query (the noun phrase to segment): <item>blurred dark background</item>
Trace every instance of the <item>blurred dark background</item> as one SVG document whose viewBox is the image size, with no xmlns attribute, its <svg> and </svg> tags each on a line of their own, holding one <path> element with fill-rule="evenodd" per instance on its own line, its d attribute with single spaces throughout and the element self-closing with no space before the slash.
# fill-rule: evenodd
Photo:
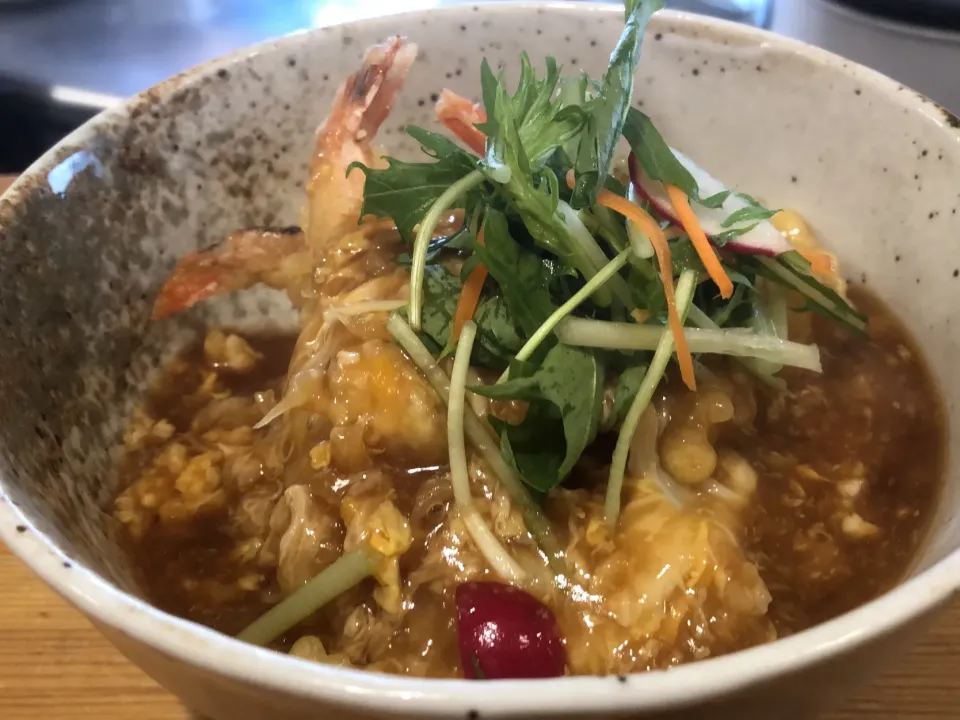
<svg viewBox="0 0 960 720">
<path fill-rule="evenodd" d="M 420 9 L 476 0 L 0 0 L 0 174 L 19 172 L 70 131 L 102 109 L 194 65 L 268 38 L 374 15 Z M 956 112 L 960 110 L 960 0 L 665 0 L 671 9 L 698 12 L 764 27 L 821 46 L 875 68 L 924 93 Z"/>
<path fill-rule="evenodd" d="M 382 13 L 435 7 L 458 0 L 0 0 L 0 173 L 19 172 L 71 130 L 107 106 L 148 87 L 184 69 L 243 46 L 296 31 Z M 769 0 L 668 0 L 667 5 L 676 9 L 697 11 L 760 25 L 767 24 Z"/>
</svg>

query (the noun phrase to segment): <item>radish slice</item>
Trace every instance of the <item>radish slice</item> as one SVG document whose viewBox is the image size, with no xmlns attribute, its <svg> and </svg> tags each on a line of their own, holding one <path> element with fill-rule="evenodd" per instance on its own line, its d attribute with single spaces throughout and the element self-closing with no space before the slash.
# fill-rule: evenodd
<svg viewBox="0 0 960 720">
<path fill-rule="evenodd" d="M 455 597 L 457 613 L 459 647 L 465 677 L 473 679 L 510 679 L 555 677 L 564 675 L 566 663 L 565 649 L 555 617 L 551 610 L 533 596 L 515 587 L 494 582 L 464 582 L 457 587 Z"/>
<path fill-rule="evenodd" d="M 703 230 L 712 239 L 728 231 L 756 223 L 755 227 L 723 245 L 723 249 L 741 254 L 770 256 L 774 257 L 794 249 L 778 230 L 767 220 L 743 222 L 724 228 L 722 223 L 735 212 L 749 206 L 747 202 L 732 192 L 720 208 L 709 208 L 692 201 L 691 205 Z M 639 165 L 633 153 L 628 159 L 632 184 L 640 195 L 644 197 L 662 216 L 679 225 L 669 198 L 663 184 L 650 178 Z M 697 183 L 701 197 L 706 198 L 729 190 L 726 186 L 680 152 L 671 150 L 677 159 L 693 177 Z"/>
</svg>

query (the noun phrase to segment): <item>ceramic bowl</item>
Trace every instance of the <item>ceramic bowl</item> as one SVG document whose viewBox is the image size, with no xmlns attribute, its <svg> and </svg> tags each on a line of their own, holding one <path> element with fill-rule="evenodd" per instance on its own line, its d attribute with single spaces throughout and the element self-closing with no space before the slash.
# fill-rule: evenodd
<svg viewBox="0 0 960 720">
<path fill-rule="evenodd" d="M 111 463 L 123 426 L 157 360 L 195 333 L 200 312 L 156 326 L 147 321 L 155 292 L 177 258 L 243 225 L 297 222 L 314 127 L 324 115 L 340 79 L 355 67 L 365 47 L 398 31 L 419 42 L 423 52 L 379 140 L 396 153 L 411 151 L 399 128 L 409 123 L 430 124 L 430 101 L 443 85 L 476 97 L 480 57 L 514 65 L 521 49 L 600 76 L 621 27 L 621 8 L 606 4 L 551 3 L 459 6 L 321 29 L 243 51 L 176 77 L 89 122 L 36 163 L 0 201 L 0 535 L 41 577 L 88 616 L 123 653 L 199 713 L 222 720 L 269 718 L 633 716 L 687 718 L 803 717 L 838 701 L 899 656 L 954 594 L 960 581 L 960 527 L 955 514 L 960 478 L 954 466 L 929 540 L 906 582 L 876 601 L 821 626 L 766 646 L 664 672 L 624 677 L 586 677 L 492 683 L 407 679 L 311 664 L 246 645 L 150 608 L 112 539 L 104 510 L 113 493 Z M 636 96 L 673 143 L 725 178 L 779 206 L 797 207 L 838 252 L 853 280 L 868 283 L 909 321 L 938 378 L 952 417 L 960 395 L 960 332 L 953 311 L 960 301 L 960 261 L 953 252 L 959 231 L 960 120 L 910 90 L 833 55 L 759 31 L 693 16 L 657 15 L 646 38 Z M 201 310 L 244 325 L 289 319 L 289 310 L 269 292 L 238 294 Z M 959 425 L 951 424 L 950 447 L 957 446 Z"/>
</svg>

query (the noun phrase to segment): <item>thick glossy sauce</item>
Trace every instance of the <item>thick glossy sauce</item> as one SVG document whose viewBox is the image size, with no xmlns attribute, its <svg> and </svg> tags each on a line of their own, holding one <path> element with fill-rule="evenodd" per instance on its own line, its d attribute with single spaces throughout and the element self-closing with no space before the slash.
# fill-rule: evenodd
<svg viewBox="0 0 960 720">
<path fill-rule="evenodd" d="M 774 597 L 770 612 L 782 635 L 795 632 L 841 614 L 885 592 L 898 582 L 922 544 L 945 473 L 945 416 L 935 384 L 920 353 L 898 320 L 875 297 L 854 286 L 850 295 L 871 318 L 869 342 L 853 338 L 828 321 L 814 320 L 811 339 L 820 346 L 824 367 L 823 376 L 797 372 L 789 376 L 791 396 L 770 400 L 756 425 L 756 435 L 730 439 L 753 462 L 762 479 L 750 521 L 746 523 L 749 546 Z M 854 494 L 856 513 L 882 530 L 862 540 L 858 531 L 834 533 L 828 529 L 836 525 L 837 496 Z"/>
<path fill-rule="evenodd" d="M 698 614 L 683 615 L 671 631 L 658 624 L 655 647 L 638 635 L 621 645 L 629 650 L 589 650 L 570 670 L 578 672 L 623 672 L 661 667 L 734 650 L 807 628 L 868 601 L 897 583 L 920 547 L 939 492 L 944 470 L 944 416 L 934 383 L 904 329 L 881 304 L 856 287 L 850 293 L 871 318 L 870 339 L 855 338 L 821 319 L 795 329 L 802 339 L 816 342 L 821 348 L 825 373 L 785 372 L 789 390 L 780 393 L 759 386 L 730 364 L 721 362 L 711 367 L 723 380 L 738 415 L 736 421 L 717 426 L 712 445 L 741 454 L 757 473 L 756 491 L 737 518 L 738 549 L 757 569 L 772 598 L 764 617 L 723 625 L 728 601 L 704 600 Z M 151 601 L 163 609 L 234 634 L 283 596 L 275 568 L 254 553 L 243 554 L 247 535 L 237 519 L 239 505 L 264 490 L 265 468 L 249 486 L 231 485 L 210 510 L 167 521 L 154 519 L 140 527 L 129 512 L 149 514 L 143 507 L 129 509 L 121 531 Z M 425 580 L 406 600 L 407 614 L 394 622 L 376 613 L 370 596 L 376 584 L 369 581 L 345 595 L 276 645 L 280 650 L 308 631 L 358 664 L 394 672 L 431 675 L 459 675 L 453 607 L 449 591 L 431 592 Z M 276 482 L 303 484 L 334 528 L 331 536 L 342 543 L 338 505 L 345 494 L 387 492 L 410 523 L 414 541 L 399 563 L 402 578 L 415 577 L 436 542 L 449 501 L 443 467 L 423 467 L 415 460 L 380 462 L 358 471 L 311 470 L 309 463 L 290 459 Z M 197 391 L 212 370 L 200 350 L 187 354 L 158 382 L 144 409 L 151 419 L 168 419 L 181 441 L 211 396 Z M 588 520 L 596 510 L 612 443 L 602 436 L 572 480 L 576 488 L 551 499 L 546 508 L 562 533 L 589 533 Z M 248 342 L 265 357 L 251 374 L 217 373 L 217 392 L 243 398 L 265 389 L 279 393 L 294 339 L 249 337 Z M 594 642 L 607 622 L 605 599 L 591 608 L 554 597 L 551 601 L 567 633 L 568 650 Z M 142 481 L 166 441 L 130 449 L 122 466 L 125 488 Z M 615 561 L 583 544 L 587 566 L 597 579 L 623 571 L 632 560 Z M 692 400 L 672 381 L 661 392 L 660 407 L 676 410 Z M 340 548 L 322 545 L 316 553 L 316 571 L 333 559 Z M 234 413 L 220 421 L 223 428 L 242 423 Z M 444 566 L 453 587 L 456 572 Z M 426 491 L 436 492 L 436 501 L 425 499 Z"/>
</svg>

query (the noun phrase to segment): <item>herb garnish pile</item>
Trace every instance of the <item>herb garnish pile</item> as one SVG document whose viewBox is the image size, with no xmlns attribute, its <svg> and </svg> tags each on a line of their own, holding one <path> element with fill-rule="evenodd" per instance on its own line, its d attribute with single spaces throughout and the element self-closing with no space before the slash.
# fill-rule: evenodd
<svg viewBox="0 0 960 720">
<path fill-rule="evenodd" d="M 839 295 L 816 278 L 824 260 L 770 244 L 773 212 L 749 196 L 724 187 L 667 144 L 650 119 L 632 104 L 633 83 L 646 25 L 661 5 L 657 0 L 627 0 L 625 26 L 603 78 L 564 77 L 554 58 L 547 58 L 542 76 L 524 53 L 518 85 L 512 93 L 485 60 L 481 67 L 482 108 L 461 123 L 468 150 L 447 137 L 415 126 L 406 129 L 428 156 L 420 163 L 389 158 L 383 170 L 359 166 L 366 175 L 363 214 L 392 219 L 410 247 L 411 290 L 406 322 L 417 335 L 407 334 L 405 348 L 418 337 L 434 358 L 460 350 L 469 333 L 469 364 L 502 373 L 498 383 L 465 389 L 490 398 L 524 400 L 529 406 L 522 422 L 513 424 L 491 417 L 502 459 L 501 470 L 519 476 L 536 499 L 562 483 L 599 432 L 620 429 L 608 485 L 606 516 L 611 528 L 616 522 L 629 442 L 671 358 L 676 358 L 686 385 L 696 388 L 695 354 L 730 354 L 771 385 L 783 383 L 776 374 L 784 364 L 819 371 L 818 349 L 790 342 L 786 336 L 787 299 L 801 297 L 806 307 L 862 332 L 866 321 Z M 463 210 L 463 229 L 448 238 L 433 238 L 438 221 L 453 209 Z M 629 146 L 631 174 L 611 172 L 620 145 Z M 469 414 L 454 385 L 450 389 L 450 407 Z M 459 273 L 451 272 L 450 257 L 461 261 Z M 406 325 L 401 317 L 393 317 L 391 327 Z"/>
</svg>

